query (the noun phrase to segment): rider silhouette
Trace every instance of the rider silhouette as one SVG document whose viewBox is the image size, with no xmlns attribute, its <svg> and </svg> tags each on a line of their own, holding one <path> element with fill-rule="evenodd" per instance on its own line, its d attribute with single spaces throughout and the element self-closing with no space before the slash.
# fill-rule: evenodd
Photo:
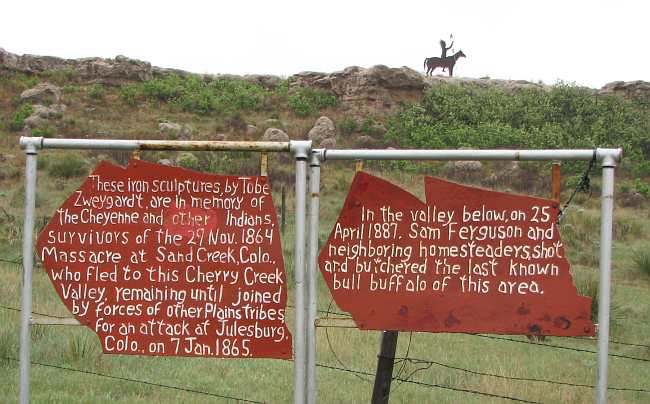
<svg viewBox="0 0 650 404">
<path fill-rule="evenodd" d="M 443 59 L 446 58 L 446 52 L 453 47 L 454 42 L 452 41 L 451 45 L 448 47 L 446 47 L 446 43 L 444 40 L 440 40 L 440 45 L 442 50 L 441 54 L 441 58 Z"/>
<path fill-rule="evenodd" d="M 441 59 L 445 59 L 446 57 L 447 50 L 451 49 L 453 46 L 453 40 L 449 47 L 446 47 L 446 43 L 445 41 L 441 39 L 440 41 L 441 51 Z M 444 73 L 445 69 L 443 66 L 443 71 Z"/>
</svg>

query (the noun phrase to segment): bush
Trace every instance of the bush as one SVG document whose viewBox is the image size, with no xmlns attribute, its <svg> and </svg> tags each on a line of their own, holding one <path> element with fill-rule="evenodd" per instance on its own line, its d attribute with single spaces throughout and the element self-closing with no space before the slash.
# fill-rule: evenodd
<svg viewBox="0 0 650 404">
<path fill-rule="evenodd" d="M 32 131 L 32 136 L 36 137 L 40 137 L 49 138 L 53 136 L 55 131 L 51 126 L 46 126 L 44 127 L 38 128 L 34 128 Z"/>
<path fill-rule="evenodd" d="M 261 109 L 268 94 L 266 90 L 258 85 L 249 83 L 243 80 L 231 79 L 218 79 L 207 83 L 195 76 L 184 78 L 175 75 L 171 75 L 163 78 L 151 80 L 142 84 L 142 92 L 149 101 L 158 102 L 166 102 L 183 110 L 201 115 L 213 114 L 223 116 L 232 116 L 241 111 L 255 111 Z"/>
<path fill-rule="evenodd" d="M 56 178 L 69 178 L 81 175 L 85 173 L 85 161 L 80 157 L 76 155 L 66 155 L 61 158 L 49 162 L 49 174 Z"/>
<path fill-rule="evenodd" d="M 33 113 L 33 108 L 31 104 L 23 104 L 12 116 L 8 126 L 10 131 L 20 131 L 24 126 L 24 120 L 28 117 Z"/>
<path fill-rule="evenodd" d="M 349 135 L 353 133 L 357 130 L 357 123 L 356 121 L 353 117 L 347 116 L 343 118 L 343 119 L 339 124 L 339 131 L 340 131 L 342 135 Z"/>
<path fill-rule="evenodd" d="M 91 88 L 88 93 L 88 95 L 91 99 L 98 100 L 103 99 L 105 95 L 105 89 L 103 85 L 101 84 L 96 84 L 91 87 Z"/>
<path fill-rule="evenodd" d="M 622 147 L 631 161 L 642 162 L 650 160 L 650 114 L 635 104 L 612 97 L 595 95 L 589 90 L 560 83 L 549 90 L 525 89 L 507 93 L 499 88 L 482 88 L 477 86 L 437 85 L 426 90 L 422 103 L 407 104 L 390 122 L 386 138 L 406 148 L 457 148 L 461 147 L 484 148 L 569 148 Z M 564 172 L 575 173 L 583 169 L 583 164 L 567 164 L 563 168 Z"/>
<path fill-rule="evenodd" d="M 338 101 L 337 96 L 327 91 L 306 87 L 302 87 L 289 96 L 288 105 L 296 115 L 300 117 L 305 117 L 313 115 L 319 112 L 322 108 L 338 106 Z"/>
<path fill-rule="evenodd" d="M 130 106 L 134 106 L 137 102 L 137 99 L 140 94 L 139 86 L 135 85 L 125 85 L 120 88 L 120 97 L 124 103 Z"/>
<path fill-rule="evenodd" d="M 178 165 L 184 168 L 195 170 L 199 168 L 199 159 L 193 154 L 189 152 L 184 152 L 179 155 L 177 159 Z"/>
</svg>

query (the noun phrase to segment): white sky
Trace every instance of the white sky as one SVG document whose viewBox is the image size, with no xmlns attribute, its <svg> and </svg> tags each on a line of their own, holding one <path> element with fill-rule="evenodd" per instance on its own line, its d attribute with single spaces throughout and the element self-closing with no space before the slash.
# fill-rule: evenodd
<svg viewBox="0 0 650 404">
<path fill-rule="evenodd" d="M 455 70 L 456 76 L 543 81 L 551 85 L 559 79 L 597 88 L 611 81 L 650 80 L 650 4 L 647 0 L 583 1 L 572 0 L 518 1 L 457 0 L 325 1 L 207 1 L 137 1 L 64 1 L 4 0 L 0 6 L 0 46 L 9 52 L 76 58 L 93 56 L 113 57 L 119 54 L 148 61 L 157 66 L 178 68 L 199 73 L 264 74 L 288 75 L 307 70 L 331 72 L 353 65 L 368 67 L 379 63 L 391 67 L 408 66 L 421 72 L 424 57 L 440 55 L 439 40 L 455 36 L 455 50 L 462 49 L 468 57 L 459 61 Z"/>
</svg>

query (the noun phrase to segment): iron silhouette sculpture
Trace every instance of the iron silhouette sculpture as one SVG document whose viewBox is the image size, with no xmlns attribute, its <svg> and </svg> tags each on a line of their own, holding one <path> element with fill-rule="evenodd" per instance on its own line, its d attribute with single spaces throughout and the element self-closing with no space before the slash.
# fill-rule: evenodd
<svg viewBox="0 0 650 404">
<path fill-rule="evenodd" d="M 441 67 L 444 69 L 448 69 L 449 75 L 451 78 L 453 75 L 453 70 L 455 65 L 459 58 L 467 56 L 460 50 L 451 56 L 443 57 L 435 57 L 425 58 L 424 63 L 424 67 L 426 70 L 426 75 L 431 75 L 436 68 Z"/>
</svg>

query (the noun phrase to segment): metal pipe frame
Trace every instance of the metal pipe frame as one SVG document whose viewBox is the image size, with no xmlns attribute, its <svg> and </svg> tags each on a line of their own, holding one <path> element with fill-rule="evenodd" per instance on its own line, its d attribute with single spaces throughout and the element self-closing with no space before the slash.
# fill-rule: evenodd
<svg viewBox="0 0 650 404">
<path fill-rule="evenodd" d="M 597 400 L 598 404 L 605 404 L 607 400 L 609 335 L 610 315 L 611 271 L 612 236 L 614 198 L 614 177 L 617 160 L 611 157 L 607 157 L 602 161 L 601 222 L 600 247 L 600 258 L 599 262 L 600 272 L 599 290 L 598 335 L 598 377 Z"/>
<path fill-rule="evenodd" d="M 600 259 L 598 353 L 598 376 L 597 403 L 603 404 L 607 401 L 608 352 L 611 282 L 611 267 L 614 177 L 615 167 L 622 157 L 622 149 L 604 148 L 597 149 L 515 150 L 415 150 L 400 149 L 380 150 L 358 149 L 339 150 L 335 149 L 314 149 L 313 153 L 318 156 L 321 162 L 332 160 L 479 160 L 539 161 L 596 160 L 601 161 L 602 169 L 601 227 L 600 246 Z M 317 320 L 314 324 L 309 323 L 310 329 L 320 322 Z M 316 296 L 309 296 L 310 302 Z M 314 371 L 308 368 L 308 373 Z"/>
<path fill-rule="evenodd" d="M 184 151 L 249 151 L 272 152 L 289 152 L 294 141 L 285 142 L 255 141 L 175 141 L 153 140 L 119 140 L 97 139 L 54 139 L 39 137 L 20 137 L 20 146 L 24 149 L 30 145 L 37 149 L 96 149 L 156 151 L 169 151 L 173 150 Z"/>
<path fill-rule="evenodd" d="M 39 149 L 88 149 L 125 150 L 228 151 L 289 152 L 294 154 L 296 161 L 296 203 L 294 267 L 296 285 L 295 290 L 294 365 L 294 399 L 296 403 L 304 403 L 306 382 L 305 371 L 306 364 L 305 315 L 306 310 L 304 285 L 305 271 L 305 250 L 306 188 L 307 160 L 311 154 L 311 141 L 267 142 L 227 141 L 179 141 L 133 140 L 77 139 L 52 139 L 40 137 L 21 137 L 19 144 L 26 154 L 25 214 L 23 240 L 23 275 L 21 321 L 20 368 L 20 404 L 29 403 L 30 331 L 30 323 L 46 324 L 41 318 L 32 319 L 32 280 L 34 244 L 33 239 L 37 169 L 36 158 Z M 51 324 L 76 324 L 76 321 L 63 321 L 54 318 Z"/>
<path fill-rule="evenodd" d="M 597 149 L 579 149 L 573 150 L 569 149 L 545 150 L 484 150 L 480 149 L 466 150 L 425 150 L 391 149 L 386 150 L 356 149 L 341 150 L 333 149 L 318 149 L 322 161 L 335 160 L 455 160 L 520 160 L 524 161 L 569 160 L 591 160 L 595 157 L 600 161 L 609 158 L 619 161 L 622 156 L 622 149 L 615 149 L 599 148 Z"/>
<path fill-rule="evenodd" d="M 30 385 L 29 381 L 31 340 L 30 327 L 30 318 L 32 311 L 32 275 L 34 263 L 34 226 L 37 172 L 37 150 L 33 145 L 29 145 L 25 148 L 26 158 L 25 185 L 24 218 L 23 239 L 22 247 L 23 268 L 20 341 L 19 365 L 20 380 L 19 399 L 21 404 L 28 404 L 30 395 Z"/>
<path fill-rule="evenodd" d="M 295 288 L 295 319 L 293 340 L 294 344 L 294 404 L 301 404 L 305 402 L 306 396 L 306 355 L 305 316 L 306 312 L 305 301 L 305 235 L 307 172 L 307 161 L 311 154 L 311 141 L 303 141 L 301 142 L 293 142 L 291 150 L 296 159 L 295 220 L 294 270 Z"/>
<path fill-rule="evenodd" d="M 316 403 L 316 329 L 318 293 L 317 282 L 319 273 L 317 263 L 318 250 L 320 181 L 320 161 L 319 154 L 312 152 L 309 164 L 310 168 L 309 189 L 308 238 L 308 252 L 307 275 L 308 292 L 307 333 L 307 403 L 312 404 Z"/>
</svg>

